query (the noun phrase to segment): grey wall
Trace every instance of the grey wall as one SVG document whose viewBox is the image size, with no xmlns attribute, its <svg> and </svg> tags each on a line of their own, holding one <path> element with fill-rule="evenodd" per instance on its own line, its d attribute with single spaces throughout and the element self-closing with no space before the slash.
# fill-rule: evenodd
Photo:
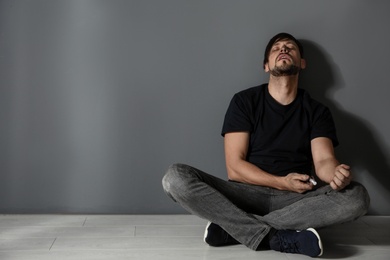
<svg viewBox="0 0 390 260">
<path fill-rule="evenodd" d="M 302 75 L 302 86 L 332 109 L 337 125 L 342 145 L 336 150 L 342 161 L 352 165 L 357 179 L 366 185 L 372 197 L 371 214 L 390 214 L 390 140 L 389 103 L 390 89 L 388 78 L 390 66 L 389 1 L 360 1 L 354 0 L 332 1 L 301 0 L 297 1 L 169 0 L 120 1 L 116 0 L 70 0 L 66 1 L 46 0 L 8 0 L 0 3 L 0 213 L 185 213 L 182 209 L 167 198 L 161 189 L 161 179 L 167 167 L 174 162 L 187 163 L 218 176 L 225 178 L 222 138 L 220 132 L 224 114 L 231 97 L 235 92 L 267 81 L 267 76 L 262 70 L 262 55 L 267 41 L 276 33 L 286 31 L 303 40 L 307 51 L 308 68 Z"/>
</svg>

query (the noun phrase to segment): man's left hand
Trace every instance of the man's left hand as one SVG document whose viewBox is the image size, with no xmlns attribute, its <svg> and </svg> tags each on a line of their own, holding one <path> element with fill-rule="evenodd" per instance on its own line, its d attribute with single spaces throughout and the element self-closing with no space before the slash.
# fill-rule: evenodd
<svg viewBox="0 0 390 260">
<path fill-rule="evenodd" d="M 333 179 L 330 184 L 331 187 L 335 190 L 339 191 L 343 189 L 348 185 L 349 185 L 352 179 L 352 174 L 350 170 L 350 166 L 343 164 L 339 164 L 335 169 L 335 173 Z"/>
</svg>

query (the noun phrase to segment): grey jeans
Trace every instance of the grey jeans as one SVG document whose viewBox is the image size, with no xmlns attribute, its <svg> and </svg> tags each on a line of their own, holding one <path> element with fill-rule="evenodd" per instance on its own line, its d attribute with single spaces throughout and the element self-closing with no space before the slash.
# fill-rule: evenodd
<svg viewBox="0 0 390 260">
<path fill-rule="evenodd" d="M 251 249 L 256 250 L 264 238 L 272 228 L 279 230 L 285 229 L 296 230 L 302 230 L 310 227 L 319 228 L 335 224 L 351 221 L 365 214 L 369 205 L 369 196 L 366 190 L 361 184 L 354 182 L 341 191 L 334 191 L 329 185 L 301 194 L 288 191 L 282 191 L 271 188 L 224 180 L 208 174 L 190 166 L 182 164 L 175 164 L 170 166 L 162 181 L 164 190 L 166 194 L 188 211 L 193 214 L 217 224 L 238 241 Z"/>
</svg>

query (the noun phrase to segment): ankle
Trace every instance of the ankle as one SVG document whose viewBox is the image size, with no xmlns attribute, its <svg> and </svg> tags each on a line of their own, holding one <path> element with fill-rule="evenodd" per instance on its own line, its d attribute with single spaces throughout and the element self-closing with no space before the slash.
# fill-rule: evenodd
<svg viewBox="0 0 390 260">
<path fill-rule="evenodd" d="M 271 239 L 275 234 L 278 230 L 271 228 L 266 236 L 265 236 L 256 249 L 256 251 L 268 250 L 272 249 L 270 247 L 270 241 Z"/>
</svg>

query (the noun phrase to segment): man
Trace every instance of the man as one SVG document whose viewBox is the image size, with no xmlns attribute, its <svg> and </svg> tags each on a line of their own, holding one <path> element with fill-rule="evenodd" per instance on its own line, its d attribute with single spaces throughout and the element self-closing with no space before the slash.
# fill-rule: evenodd
<svg viewBox="0 0 390 260">
<path fill-rule="evenodd" d="M 352 174 L 349 165 L 339 163 L 335 157 L 334 148 L 338 143 L 334 123 L 329 109 L 311 98 L 305 90 L 298 88 L 298 79 L 300 70 L 306 67 L 301 43 L 290 34 L 280 33 L 271 39 L 266 48 L 264 58 L 264 71 L 270 74 L 269 83 L 242 91 L 234 95 L 226 114 L 222 132 L 224 139 L 226 164 L 229 181 L 222 180 L 187 165 L 175 164 L 170 167 L 163 179 L 163 186 L 166 193 L 188 211 L 209 221 L 205 233 L 205 242 L 212 246 L 232 245 L 240 243 L 254 250 L 269 248 L 277 251 L 302 254 L 310 256 L 320 256 L 323 252 L 321 240 L 315 229 L 356 219 L 366 213 L 369 203 L 368 193 L 362 185 L 352 181 Z M 317 180 L 325 185 L 316 185 Z"/>
</svg>

